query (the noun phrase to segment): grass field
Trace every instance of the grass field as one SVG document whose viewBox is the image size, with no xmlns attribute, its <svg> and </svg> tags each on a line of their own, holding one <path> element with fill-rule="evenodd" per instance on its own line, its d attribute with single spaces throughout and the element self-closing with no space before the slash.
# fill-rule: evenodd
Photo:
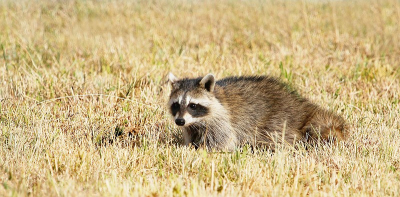
<svg viewBox="0 0 400 197">
<path fill-rule="evenodd" d="M 71 0 L 67 1 L 47 0 L 0 0 L 0 196 L 244 196 L 400 196 L 400 4 L 399 0 L 329 1 L 256 0 L 244 1 L 234 0 L 212 1 L 181 0 L 173 1 Z M 277 145 L 276 153 L 258 150 L 251 152 L 246 146 L 232 153 L 213 153 L 181 146 L 181 134 L 170 118 L 165 107 L 170 89 L 165 77 L 170 70 L 177 76 L 192 77 L 213 73 L 219 78 L 234 75 L 273 75 L 289 83 L 303 95 L 314 102 L 343 116 L 351 126 L 349 140 L 333 146 L 324 145 L 310 150 Z"/>
</svg>

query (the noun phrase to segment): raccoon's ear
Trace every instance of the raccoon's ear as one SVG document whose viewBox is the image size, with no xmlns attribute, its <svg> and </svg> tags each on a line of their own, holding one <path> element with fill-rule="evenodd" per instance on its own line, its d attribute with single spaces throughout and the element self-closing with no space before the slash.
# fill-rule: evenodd
<svg viewBox="0 0 400 197">
<path fill-rule="evenodd" d="M 179 80 L 179 79 L 170 72 L 168 75 L 168 81 L 172 84 L 173 84 Z"/>
<path fill-rule="evenodd" d="M 205 88 L 207 91 L 212 92 L 214 91 L 215 83 L 215 79 L 214 75 L 210 73 L 211 74 L 207 74 L 205 77 L 204 76 L 200 82 L 200 87 Z"/>
</svg>

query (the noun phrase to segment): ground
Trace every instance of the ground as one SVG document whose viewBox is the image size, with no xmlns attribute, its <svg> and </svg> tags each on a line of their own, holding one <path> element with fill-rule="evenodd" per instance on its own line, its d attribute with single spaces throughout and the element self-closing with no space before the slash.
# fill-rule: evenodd
<svg viewBox="0 0 400 197">
<path fill-rule="evenodd" d="M 237 196 L 400 196 L 400 109 L 399 105 L 400 75 L 400 3 L 396 0 L 317 1 L 313 0 L 291 1 L 188 0 L 166 1 L 79 0 L 55 1 L 2 0 L 0 7 L 0 196 Z M 169 116 L 166 107 L 170 88 L 165 77 L 169 71 L 180 77 L 191 77 L 214 73 L 217 78 L 235 75 L 269 75 L 277 77 L 288 83 L 300 93 L 314 102 L 343 116 L 350 126 L 348 141 L 330 145 L 321 145 L 307 150 L 301 145 L 294 147 L 277 145 L 276 153 L 243 147 L 232 153 L 208 152 L 180 145 L 182 135 Z"/>
</svg>

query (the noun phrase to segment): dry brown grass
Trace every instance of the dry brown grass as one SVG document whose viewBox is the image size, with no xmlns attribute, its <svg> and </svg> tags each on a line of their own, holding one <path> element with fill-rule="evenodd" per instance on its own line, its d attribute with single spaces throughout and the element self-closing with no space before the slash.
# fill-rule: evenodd
<svg viewBox="0 0 400 197">
<path fill-rule="evenodd" d="M 398 0 L 332 1 L 246 1 L 226 0 L 217 2 L 184 0 L 172 1 L 82 1 L 54 1 L 2 0 L 0 6 L 0 196 L 169 196 L 173 195 L 196 196 L 212 195 L 239 196 L 400 196 L 400 113 L 399 100 L 400 84 L 400 4 Z M 208 153 L 201 150 L 197 151 L 179 145 L 179 132 L 170 120 L 164 106 L 169 88 L 164 82 L 164 77 L 170 70 L 179 76 L 197 76 L 212 72 L 219 78 L 231 75 L 264 74 L 280 77 L 313 101 L 342 115 L 351 124 L 351 135 L 348 142 L 309 150 L 281 147 L 273 154 L 261 151 L 251 153 L 246 147 L 233 153 Z"/>
</svg>

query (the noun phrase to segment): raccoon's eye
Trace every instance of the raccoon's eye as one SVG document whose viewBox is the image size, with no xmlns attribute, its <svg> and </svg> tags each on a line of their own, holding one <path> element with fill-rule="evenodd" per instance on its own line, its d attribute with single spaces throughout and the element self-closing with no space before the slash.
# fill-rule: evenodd
<svg viewBox="0 0 400 197">
<path fill-rule="evenodd" d="M 189 107 L 193 110 L 195 110 L 197 108 L 197 104 L 191 103 L 190 102 Z"/>
</svg>

